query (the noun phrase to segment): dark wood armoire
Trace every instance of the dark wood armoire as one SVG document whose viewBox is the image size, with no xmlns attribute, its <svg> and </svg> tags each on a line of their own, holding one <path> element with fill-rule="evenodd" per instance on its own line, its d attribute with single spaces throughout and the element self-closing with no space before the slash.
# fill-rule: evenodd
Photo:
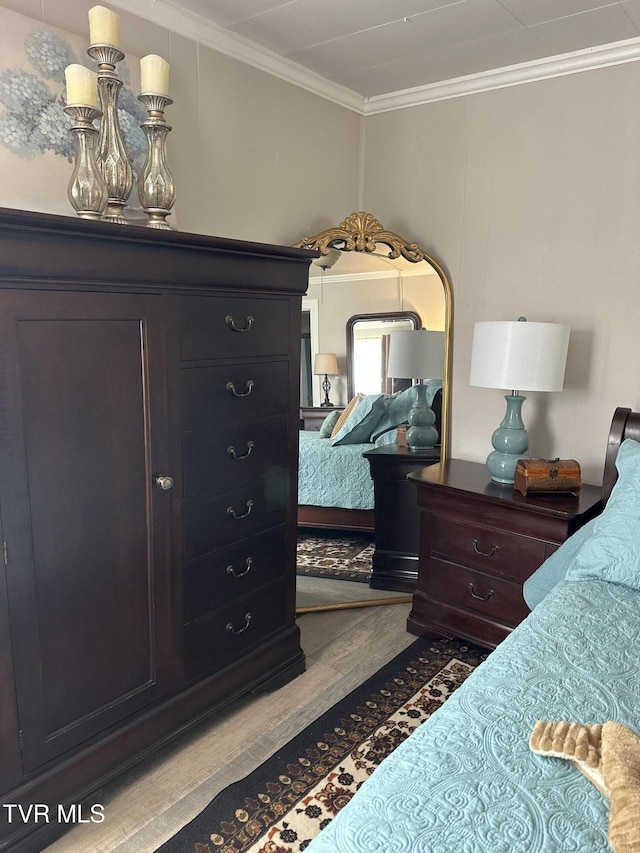
<svg viewBox="0 0 640 853">
<path fill-rule="evenodd" d="M 305 669 L 295 618 L 295 569 L 301 296 L 306 289 L 311 253 L 288 248 L 0 209 L 0 516 L 2 548 L 0 591 L 0 781 L 2 803 L 21 804 L 23 811 L 0 809 L 0 850 L 40 851 L 58 831 L 58 808 L 84 802 L 104 783 L 189 726 L 247 692 L 281 685 Z"/>
</svg>

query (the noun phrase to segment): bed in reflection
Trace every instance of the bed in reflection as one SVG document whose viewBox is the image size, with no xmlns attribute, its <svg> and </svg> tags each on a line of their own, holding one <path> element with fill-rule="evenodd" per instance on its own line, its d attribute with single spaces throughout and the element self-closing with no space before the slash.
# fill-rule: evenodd
<svg viewBox="0 0 640 853">
<path fill-rule="evenodd" d="M 416 243 L 388 230 L 371 214 L 359 210 L 337 225 L 301 239 L 293 245 L 319 251 L 320 255 L 311 265 L 309 287 L 302 309 L 309 314 L 303 337 L 301 368 L 301 407 L 319 406 L 319 378 L 311 369 L 316 352 L 336 353 L 340 372 L 333 382 L 334 401 L 341 408 L 345 399 L 352 402 L 357 392 L 365 396 L 368 405 L 382 407 L 374 410 L 370 418 L 381 420 L 391 399 L 408 390 L 413 380 L 390 375 L 387 370 L 391 332 L 424 329 L 443 333 L 443 366 L 439 374 L 441 381 L 430 400 L 435 415 L 442 459 L 448 455 L 449 430 L 452 287 L 441 265 Z M 300 433 L 299 526 L 374 532 L 374 488 L 367 459 L 362 456 L 379 442 L 394 443 L 398 424 L 406 423 L 409 405 L 402 419 L 382 431 L 378 428 L 359 429 L 345 441 L 337 441 L 332 427 L 321 440 L 317 434 Z M 340 340 L 346 327 L 346 353 Z M 385 406 L 374 399 L 385 398 Z M 358 417 L 366 410 L 359 408 Z"/>
<path fill-rule="evenodd" d="M 415 399 L 416 390 L 415 386 L 392 395 L 377 394 L 354 397 L 343 411 L 330 413 L 319 431 L 301 430 L 299 443 L 298 526 L 374 532 L 374 488 L 368 461 L 363 454 L 374 447 L 402 441 L 402 425 L 406 423 L 409 411 Z M 435 380 L 427 383 L 427 399 L 436 416 L 436 429 L 440 429 L 441 415 L 442 381 Z"/>
</svg>

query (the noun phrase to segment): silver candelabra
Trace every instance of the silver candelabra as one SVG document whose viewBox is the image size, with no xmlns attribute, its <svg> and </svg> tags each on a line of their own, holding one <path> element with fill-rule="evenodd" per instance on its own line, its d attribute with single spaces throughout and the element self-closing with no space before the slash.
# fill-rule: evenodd
<svg viewBox="0 0 640 853">
<path fill-rule="evenodd" d="M 74 168 L 68 186 L 68 197 L 79 217 L 90 219 L 101 219 L 107 206 L 108 190 L 105 182 L 97 167 L 95 145 L 99 131 L 93 126 L 93 120 L 101 115 L 100 111 L 94 107 L 82 104 L 70 104 L 65 107 L 65 112 L 74 118 L 74 124 L 70 131 L 74 134 L 76 152 Z"/>
<path fill-rule="evenodd" d="M 140 202 L 149 218 L 148 227 L 159 229 L 170 229 L 166 219 L 171 212 L 176 197 L 175 184 L 166 162 L 166 137 L 172 128 L 165 122 L 164 109 L 174 101 L 167 96 L 145 92 L 137 97 L 147 108 L 148 118 L 140 125 L 147 138 L 147 153 L 144 165 L 138 177 L 137 185 Z"/>
<path fill-rule="evenodd" d="M 118 120 L 118 100 L 122 83 L 115 69 L 116 63 L 124 59 L 124 53 L 117 47 L 107 44 L 94 44 L 89 47 L 87 52 L 98 64 L 97 78 L 99 95 L 102 107 L 102 118 L 96 155 L 96 163 L 108 190 L 108 202 L 102 218 L 107 221 L 127 224 L 123 211 L 132 190 L 133 178 L 132 166 L 125 147 Z"/>
</svg>

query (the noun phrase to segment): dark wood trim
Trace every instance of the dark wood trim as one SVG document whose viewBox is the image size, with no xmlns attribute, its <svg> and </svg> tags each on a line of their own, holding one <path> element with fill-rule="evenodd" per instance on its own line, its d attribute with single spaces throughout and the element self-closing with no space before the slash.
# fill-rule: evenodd
<svg viewBox="0 0 640 853">
<path fill-rule="evenodd" d="M 322 529 L 337 529 L 373 533 L 375 525 L 374 510 L 347 509 L 336 507 L 326 507 L 307 505 L 298 505 L 298 527 L 314 527 Z"/>
<path fill-rule="evenodd" d="M 625 438 L 640 441 L 640 413 L 634 412 L 629 408 L 618 407 L 614 413 L 608 438 L 603 477 L 602 500 L 606 503 L 617 480 L 618 474 L 615 463 L 620 445 Z"/>
</svg>

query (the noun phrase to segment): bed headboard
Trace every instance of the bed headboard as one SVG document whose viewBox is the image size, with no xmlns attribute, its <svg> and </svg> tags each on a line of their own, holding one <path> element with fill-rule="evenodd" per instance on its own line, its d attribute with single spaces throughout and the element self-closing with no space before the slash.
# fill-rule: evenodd
<svg viewBox="0 0 640 853">
<path fill-rule="evenodd" d="M 609 433 L 604 468 L 602 492 L 602 499 L 605 504 L 608 499 L 612 489 L 617 479 L 617 471 L 615 467 L 615 461 L 621 442 L 625 439 L 632 439 L 640 442 L 640 413 L 634 412 L 629 408 L 618 407 L 614 413 Z"/>
</svg>

